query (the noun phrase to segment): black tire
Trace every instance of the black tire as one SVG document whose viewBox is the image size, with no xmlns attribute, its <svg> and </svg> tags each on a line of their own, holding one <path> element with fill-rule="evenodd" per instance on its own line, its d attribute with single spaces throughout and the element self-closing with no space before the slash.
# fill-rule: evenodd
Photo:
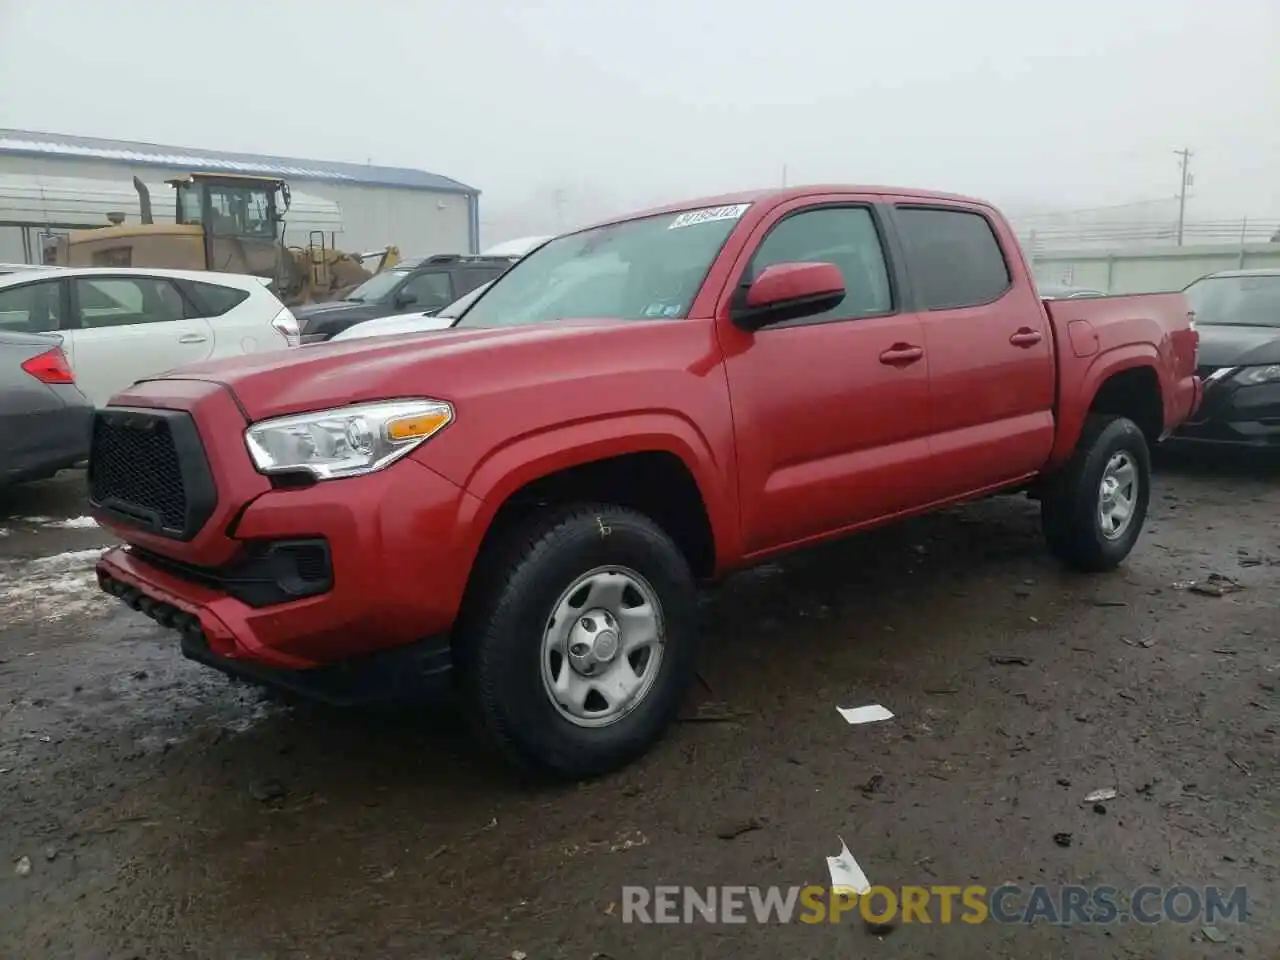
<svg viewBox="0 0 1280 960">
<path fill-rule="evenodd" d="M 498 541 L 482 553 L 455 644 L 463 697 L 481 732 L 506 760 L 525 770 L 559 779 L 588 779 L 620 768 L 643 754 L 660 739 L 674 720 L 696 671 L 697 640 L 696 585 L 686 559 L 671 538 L 648 517 L 631 510 L 605 504 L 579 504 L 542 513 L 499 536 Z M 664 641 L 658 672 L 648 692 L 632 710 L 606 727 L 579 727 L 560 714 L 543 685 L 541 659 L 544 627 L 560 595 L 579 577 L 601 566 L 627 567 L 644 577 L 661 607 Z"/>
<path fill-rule="evenodd" d="M 1144 434 L 1133 421 L 1119 416 L 1091 415 L 1086 421 L 1076 448 L 1070 460 L 1048 483 L 1041 501 L 1042 528 L 1051 551 L 1065 566 L 1084 572 L 1100 572 L 1113 569 L 1126 559 L 1139 537 L 1147 513 L 1151 487 L 1150 453 Z M 1127 454 L 1136 469 L 1137 482 L 1131 519 L 1121 534 L 1113 539 L 1104 534 L 1100 516 L 1101 484 L 1108 465 L 1117 454 Z"/>
</svg>

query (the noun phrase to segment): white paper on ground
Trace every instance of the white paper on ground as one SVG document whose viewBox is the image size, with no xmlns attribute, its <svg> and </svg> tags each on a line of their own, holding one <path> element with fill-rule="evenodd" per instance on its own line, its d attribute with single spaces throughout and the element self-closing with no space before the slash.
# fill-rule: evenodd
<svg viewBox="0 0 1280 960">
<path fill-rule="evenodd" d="M 838 837 L 841 843 L 841 853 L 837 856 L 827 858 L 832 890 L 852 890 L 861 896 L 870 890 L 870 885 L 865 874 L 849 850 L 842 838 Z"/>
<path fill-rule="evenodd" d="M 842 717 L 851 725 L 892 719 L 894 715 L 886 708 L 878 704 L 852 708 L 836 708 Z"/>
</svg>

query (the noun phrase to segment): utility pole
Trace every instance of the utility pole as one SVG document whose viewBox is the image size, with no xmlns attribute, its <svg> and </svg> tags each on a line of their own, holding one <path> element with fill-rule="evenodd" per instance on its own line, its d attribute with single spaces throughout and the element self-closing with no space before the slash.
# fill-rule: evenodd
<svg viewBox="0 0 1280 960">
<path fill-rule="evenodd" d="M 781 174 L 781 186 L 785 188 L 788 184 L 788 169 L 786 164 L 783 164 Z"/>
<path fill-rule="evenodd" d="M 1182 246 L 1184 233 L 1186 195 L 1187 189 L 1193 182 L 1193 177 L 1189 169 L 1189 161 L 1193 154 L 1187 147 L 1173 152 L 1181 158 L 1181 171 L 1179 195 L 1178 194 L 1179 204 L 1176 237 L 1177 246 Z"/>
<path fill-rule="evenodd" d="M 556 232 L 560 233 L 564 232 L 564 209 L 567 202 L 566 190 L 562 189 L 556 189 L 553 194 L 553 201 L 555 212 Z"/>
</svg>

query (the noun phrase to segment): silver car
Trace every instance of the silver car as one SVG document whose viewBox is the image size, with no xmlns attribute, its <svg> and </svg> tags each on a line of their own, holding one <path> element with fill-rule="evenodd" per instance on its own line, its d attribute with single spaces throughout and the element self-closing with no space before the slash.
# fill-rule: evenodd
<svg viewBox="0 0 1280 960">
<path fill-rule="evenodd" d="M 72 372 L 57 335 L 25 333 L 6 329 L 0 316 L 0 486 L 23 481 L 43 479 L 87 459 L 90 442 L 94 407 L 75 384 Z"/>
</svg>

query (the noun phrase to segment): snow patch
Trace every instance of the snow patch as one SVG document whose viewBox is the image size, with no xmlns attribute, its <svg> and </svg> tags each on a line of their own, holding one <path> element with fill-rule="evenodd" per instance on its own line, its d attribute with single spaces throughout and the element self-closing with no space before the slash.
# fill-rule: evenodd
<svg viewBox="0 0 1280 960">
<path fill-rule="evenodd" d="M 97 522 L 92 516 L 81 516 L 75 518 L 53 521 L 46 523 L 45 526 L 52 529 L 89 529 L 99 527 Z"/>
<path fill-rule="evenodd" d="M 87 566 L 91 569 L 96 562 L 109 547 L 98 547 L 75 551 L 71 551 L 40 558 L 30 561 L 30 565 L 48 569 L 75 569 Z"/>
<path fill-rule="evenodd" d="M 94 568 L 97 560 L 108 547 L 86 550 L 72 551 L 28 561 L 10 561 L 0 564 L 0 622 L 14 623 L 35 621 L 52 622 L 98 614 L 106 610 L 112 599 L 99 589 Z"/>
</svg>

